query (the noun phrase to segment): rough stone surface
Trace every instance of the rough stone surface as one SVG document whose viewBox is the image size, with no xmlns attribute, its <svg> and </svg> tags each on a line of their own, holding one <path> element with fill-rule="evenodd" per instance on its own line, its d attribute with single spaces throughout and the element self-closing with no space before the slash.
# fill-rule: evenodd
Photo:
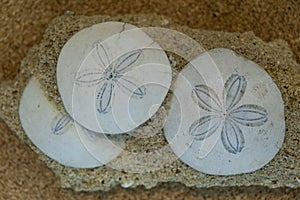
<svg viewBox="0 0 300 200">
<path fill-rule="evenodd" d="M 47 30 L 41 45 L 32 49 L 22 63 L 21 71 L 14 80 L 2 83 L 0 92 L 1 116 L 22 141 L 28 144 L 39 156 L 61 179 L 62 187 L 78 190 L 107 190 L 116 185 L 121 185 L 125 186 L 129 184 L 133 187 L 143 185 L 147 188 L 153 187 L 159 182 L 180 182 L 188 186 L 204 187 L 217 186 L 242 186 L 259 185 L 271 187 L 299 187 L 299 123 L 300 118 L 299 109 L 300 75 L 293 70 L 300 66 L 293 58 L 293 54 L 286 42 L 279 40 L 269 43 L 265 43 L 250 32 L 244 34 L 194 30 L 189 28 L 172 25 L 168 19 L 155 16 L 123 16 L 111 18 L 104 16 L 85 17 L 81 16 L 64 16 L 53 20 Z M 21 128 L 18 113 L 18 107 L 20 96 L 27 81 L 32 74 L 37 74 L 45 88 L 50 99 L 59 104 L 61 104 L 55 83 L 55 62 L 64 43 L 78 30 L 105 20 L 123 20 L 138 26 L 161 26 L 173 28 L 185 33 L 199 42 L 206 50 L 218 47 L 230 48 L 262 66 L 270 75 L 278 86 L 282 93 L 285 104 L 286 124 L 286 138 L 282 148 L 274 160 L 262 169 L 252 173 L 236 176 L 209 176 L 191 169 L 178 160 L 158 171 L 133 174 L 111 169 L 107 167 L 88 170 L 81 170 L 64 167 L 42 154 L 28 139 Z M 143 138 L 128 136 L 127 145 L 127 151 L 143 152 L 158 148 L 167 144 L 162 132 L 160 130 L 150 138 Z M 157 127 L 154 119 L 150 125 L 146 123 L 136 131 L 148 132 L 147 127 Z M 180 70 L 184 65 L 184 61 L 173 55 L 177 63 L 176 70 Z"/>
</svg>

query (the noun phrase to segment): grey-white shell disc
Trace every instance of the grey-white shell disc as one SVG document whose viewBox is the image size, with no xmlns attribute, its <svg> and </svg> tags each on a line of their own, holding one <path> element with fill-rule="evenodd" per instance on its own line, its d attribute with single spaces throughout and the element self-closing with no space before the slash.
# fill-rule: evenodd
<svg viewBox="0 0 300 200">
<path fill-rule="evenodd" d="M 66 43 L 61 52 L 58 60 L 57 69 L 57 79 L 59 91 L 66 109 L 69 114 L 81 125 L 90 130 L 101 133 L 108 133 L 113 134 L 124 133 L 134 129 L 149 119 L 158 109 L 164 100 L 171 84 L 172 74 L 170 64 L 166 55 L 159 45 L 153 41 L 150 37 L 141 30 L 127 23 L 115 22 L 106 22 L 84 29 L 77 33 Z"/>
<path fill-rule="evenodd" d="M 235 54 L 232 50 L 219 48 L 211 50 L 200 55 L 189 63 L 179 74 L 174 85 L 174 95 L 172 98 L 167 121 L 164 129 L 166 137 L 176 155 L 185 163 L 198 171 L 215 175 L 231 175 L 251 172 L 261 168 L 273 159 L 282 145 L 285 135 L 284 106 L 280 91 L 271 78 L 262 68 L 253 62 L 241 56 Z"/>
<path fill-rule="evenodd" d="M 104 135 L 100 134 L 95 135 L 91 132 L 78 125 L 75 128 L 75 123 L 69 115 L 60 113 L 53 104 L 50 103 L 46 97 L 39 83 L 35 77 L 32 77 L 23 92 L 20 103 L 19 114 L 23 129 L 29 138 L 37 147 L 39 149 L 48 156 L 63 165 L 76 168 L 90 168 L 102 166 L 113 159 L 121 153 L 124 142 L 121 140 L 115 141 L 116 145 L 111 141 L 107 139 Z M 102 156 L 99 156 L 100 160 L 95 159 L 86 149 L 80 139 L 79 134 L 85 136 L 93 136 L 93 140 L 98 142 L 99 149 L 102 149 Z"/>
</svg>

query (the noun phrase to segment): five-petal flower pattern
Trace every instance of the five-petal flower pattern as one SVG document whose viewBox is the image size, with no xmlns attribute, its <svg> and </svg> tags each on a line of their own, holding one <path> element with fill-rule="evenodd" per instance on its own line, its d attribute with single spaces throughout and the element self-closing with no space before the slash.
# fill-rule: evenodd
<svg viewBox="0 0 300 200">
<path fill-rule="evenodd" d="M 141 56 L 142 50 L 134 50 L 119 57 L 115 62 L 111 62 L 107 51 L 102 44 L 97 44 L 96 47 L 97 56 L 100 62 L 100 66 L 96 69 L 83 70 L 83 71 L 77 74 L 75 81 L 76 84 L 80 86 L 92 86 L 97 85 L 101 83 L 100 89 L 97 93 L 97 103 L 98 101 L 97 109 L 100 114 L 105 114 L 109 112 L 111 108 L 111 102 L 114 95 L 114 90 L 116 86 L 121 88 L 128 92 L 133 96 L 140 98 L 143 98 L 146 94 L 146 90 L 144 86 L 139 86 L 134 82 L 132 77 L 126 75 L 127 72 L 132 69 L 132 68 L 139 58 Z"/>
<path fill-rule="evenodd" d="M 203 140 L 216 132 L 222 125 L 221 138 L 224 148 L 230 153 L 237 154 L 243 150 L 245 143 L 244 135 L 239 125 L 249 126 L 251 127 L 263 125 L 268 119 L 268 114 L 265 108 L 261 106 L 252 104 L 246 104 L 238 106 L 237 105 L 242 98 L 245 92 L 247 84 L 245 77 L 233 73 L 227 80 L 224 86 L 223 97 L 222 102 L 214 90 L 206 85 L 202 84 L 194 86 L 192 93 L 193 97 L 198 106 L 211 114 L 203 117 L 193 122 L 189 129 L 189 133 L 197 140 Z"/>
</svg>

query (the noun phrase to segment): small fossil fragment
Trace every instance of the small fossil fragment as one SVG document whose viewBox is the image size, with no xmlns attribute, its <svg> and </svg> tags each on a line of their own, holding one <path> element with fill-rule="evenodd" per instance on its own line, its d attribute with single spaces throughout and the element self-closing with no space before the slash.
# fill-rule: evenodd
<svg viewBox="0 0 300 200">
<path fill-rule="evenodd" d="M 94 137 L 93 142 L 97 142 L 98 150 L 105 153 L 98 160 L 91 155 L 86 149 L 82 141 L 87 137 L 94 134 L 74 122 L 72 118 L 69 115 L 60 113 L 54 106 L 54 105 L 49 102 L 35 77 L 31 78 L 22 95 L 19 111 L 19 114 L 23 129 L 34 144 L 44 153 L 61 164 L 66 166 L 78 168 L 92 168 L 101 166 L 112 160 L 122 152 L 122 148 L 124 141 L 120 140 L 116 141 L 119 145 L 114 145 L 112 141 L 109 140 L 101 134 L 98 134 Z"/>
</svg>

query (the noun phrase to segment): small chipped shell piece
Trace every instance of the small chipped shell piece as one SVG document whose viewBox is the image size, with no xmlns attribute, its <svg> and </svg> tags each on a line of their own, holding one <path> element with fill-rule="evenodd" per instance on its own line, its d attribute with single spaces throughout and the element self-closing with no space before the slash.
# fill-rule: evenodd
<svg viewBox="0 0 300 200">
<path fill-rule="evenodd" d="M 98 134 L 92 139 L 97 141 L 99 148 L 102 148 L 103 155 L 101 160 L 94 158 L 86 149 L 81 141 L 81 137 L 91 137 L 95 134 L 76 124 L 70 116 L 59 112 L 54 106 L 46 97 L 38 81 L 35 77 L 32 77 L 25 88 L 21 98 L 19 110 L 19 114 L 22 126 L 26 134 L 36 147 L 49 157 L 61 164 L 69 167 L 80 168 L 92 168 L 101 166 L 112 160 L 114 158 L 119 155 L 122 150 L 121 148 L 115 148 L 115 145 L 102 134 Z M 123 141 L 118 141 L 118 146 L 122 147 Z"/>
</svg>

